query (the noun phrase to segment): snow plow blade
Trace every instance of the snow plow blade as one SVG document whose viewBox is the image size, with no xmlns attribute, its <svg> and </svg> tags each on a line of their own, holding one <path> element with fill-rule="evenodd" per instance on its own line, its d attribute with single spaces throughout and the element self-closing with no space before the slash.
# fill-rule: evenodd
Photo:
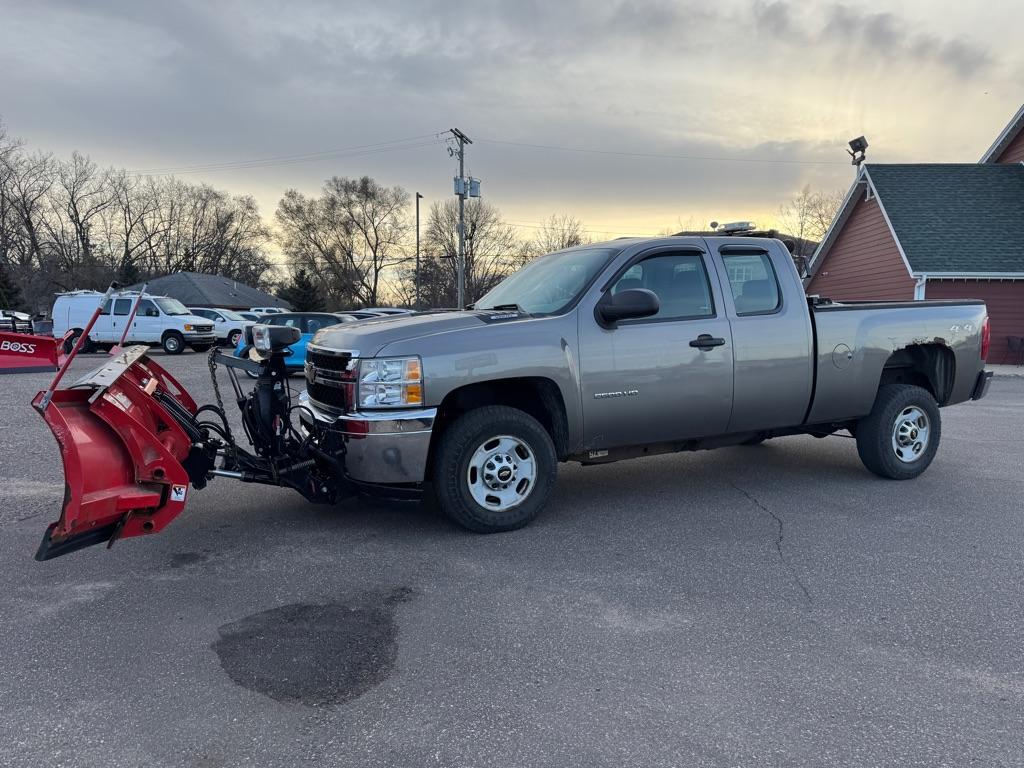
<svg viewBox="0 0 1024 768">
<path fill-rule="evenodd" d="M 57 370 L 61 355 L 58 353 L 63 347 L 63 341 L 52 337 L 0 330 L 0 374 L 15 373 L 53 372 Z"/>
<path fill-rule="evenodd" d="M 139 346 L 126 349 L 66 389 L 41 391 L 32 401 L 58 441 L 64 469 L 65 487 L 61 518 L 47 528 L 35 557 L 39 560 L 51 559 L 91 545 L 159 532 L 184 509 L 190 478 L 186 468 L 193 441 L 183 426 L 196 413 L 197 405 L 172 376 L 145 356 L 148 348 Z"/>
</svg>

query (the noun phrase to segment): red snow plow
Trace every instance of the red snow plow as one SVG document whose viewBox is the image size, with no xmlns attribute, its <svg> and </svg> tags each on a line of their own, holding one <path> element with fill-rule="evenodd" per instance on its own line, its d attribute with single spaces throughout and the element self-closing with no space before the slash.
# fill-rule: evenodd
<svg viewBox="0 0 1024 768">
<path fill-rule="evenodd" d="M 211 376 L 217 403 L 199 406 L 172 375 L 146 356 L 148 348 L 136 345 L 115 353 L 100 366 L 62 390 L 57 387 L 91 327 L 90 323 L 46 390 L 39 392 L 32 402 L 57 439 L 64 467 L 65 489 L 60 519 L 47 528 L 35 559 L 51 559 L 91 545 L 159 532 L 184 509 L 189 485 L 200 490 L 213 476 L 293 488 L 311 501 L 332 503 L 345 480 L 342 459 L 345 446 L 335 434 L 300 432 L 291 424 L 292 407 L 284 362 L 288 346 L 298 339 L 298 328 L 258 325 L 247 329 L 247 341 L 255 359 L 229 357 L 215 350 L 210 353 Z M 216 376 L 218 364 L 227 369 L 241 414 L 241 424 L 253 451 L 237 445 L 223 406 Z M 245 394 L 235 371 L 243 369 L 256 376 L 255 388 Z"/>
<path fill-rule="evenodd" d="M 9 373 L 54 372 L 65 357 L 63 353 L 65 340 L 34 334 L 31 321 L 12 317 L 0 319 L 0 374 Z"/>
</svg>

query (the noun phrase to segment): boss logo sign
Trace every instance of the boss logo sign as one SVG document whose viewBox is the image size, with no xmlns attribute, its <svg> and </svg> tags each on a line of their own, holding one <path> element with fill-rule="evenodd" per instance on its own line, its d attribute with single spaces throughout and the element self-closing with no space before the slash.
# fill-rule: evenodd
<svg viewBox="0 0 1024 768">
<path fill-rule="evenodd" d="M 0 352 L 12 352 L 24 354 L 34 354 L 37 344 L 32 344 L 5 340 L 0 343 Z"/>
</svg>

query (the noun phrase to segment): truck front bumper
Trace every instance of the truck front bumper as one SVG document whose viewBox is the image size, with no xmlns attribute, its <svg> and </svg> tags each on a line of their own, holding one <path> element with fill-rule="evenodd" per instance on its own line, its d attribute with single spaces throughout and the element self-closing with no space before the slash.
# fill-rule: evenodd
<svg viewBox="0 0 1024 768">
<path fill-rule="evenodd" d="M 208 333 L 197 333 L 185 332 L 183 336 L 185 343 L 189 345 L 208 345 L 212 346 L 216 343 L 217 339 L 216 335 L 212 332 Z"/>
<path fill-rule="evenodd" d="M 300 422 L 305 432 L 313 432 L 317 428 L 330 430 L 342 438 L 345 446 L 345 469 L 350 479 L 360 483 L 391 486 L 422 483 L 425 478 L 432 430 L 437 412 L 436 408 L 338 414 L 315 405 L 304 390 L 299 397 Z"/>
</svg>

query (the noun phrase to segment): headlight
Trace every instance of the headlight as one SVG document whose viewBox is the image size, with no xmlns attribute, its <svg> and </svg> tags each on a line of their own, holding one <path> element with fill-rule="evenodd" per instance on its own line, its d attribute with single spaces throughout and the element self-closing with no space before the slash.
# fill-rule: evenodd
<svg viewBox="0 0 1024 768">
<path fill-rule="evenodd" d="M 418 357 L 396 358 L 364 359 L 359 360 L 358 407 L 378 408 L 419 406 L 423 405 L 423 386 L 421 364 Z"/>
<path fill-rule="evenodd" d="M 187 333 L 188 332 L 194 331 L 195 327 L 191 324 L 186 324 L 184 325 L 184 329 Z"/>
<path fill-rule="evenodd" d="M 257 324 L 252 326 L 252 338 L 253 346 L 257 351 L 264 352 L 270 352 L 271 348 L 270 327 L 264 324 Z"/>
</svg>

